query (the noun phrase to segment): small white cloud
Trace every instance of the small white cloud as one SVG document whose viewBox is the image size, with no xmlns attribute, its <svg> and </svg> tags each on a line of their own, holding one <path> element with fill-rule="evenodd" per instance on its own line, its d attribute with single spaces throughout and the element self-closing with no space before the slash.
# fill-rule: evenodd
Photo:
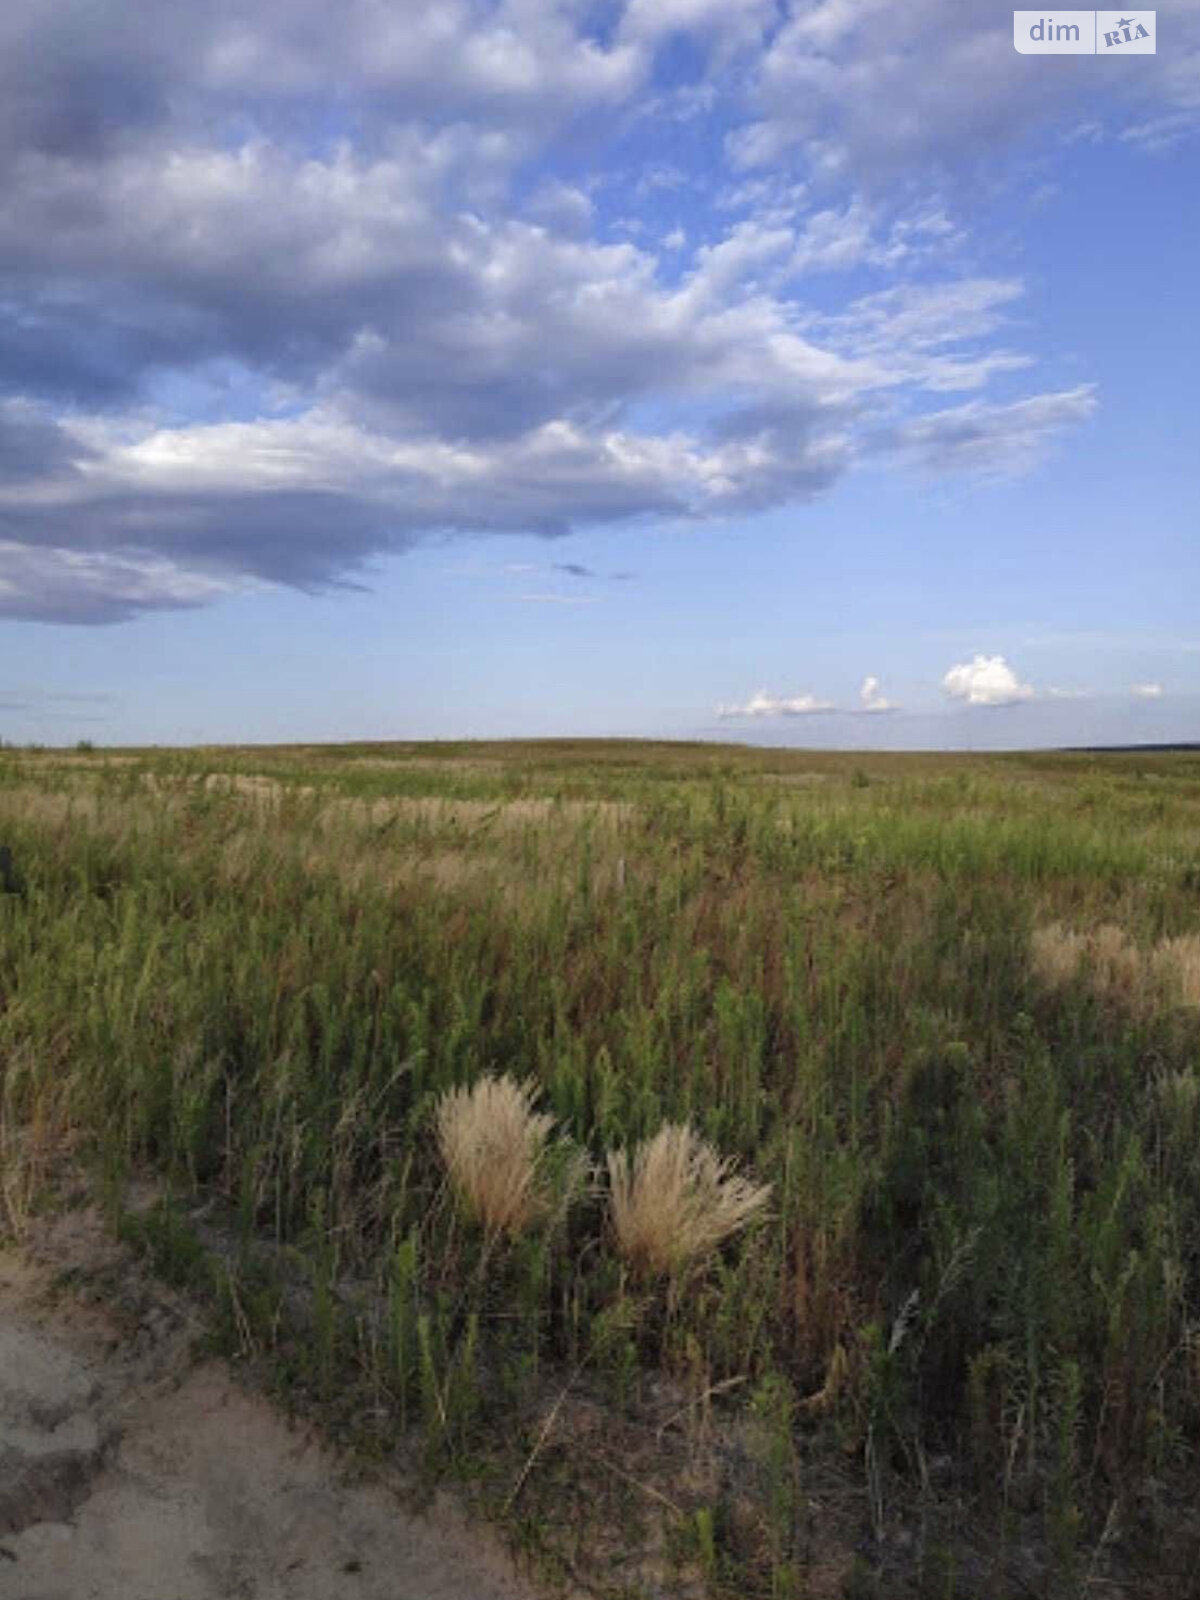
<svg viewBox="0 0 1200 1600">
<path fill-rule="evenodd" d="M 557 180 L 545 180 L 531 196 L 526 208 L 531 218 L 538 222 L 567 235 L 584 236 L 592 223 L 594 208 L 591 200 L 581 189 Z"/>
<path fill-rule="evenodd" d="M 1092 698 L 1092 690 L 1085 688 L 1075 688 L 1055 686 L 1050 686 L 1044 692 L 1047 699 L 1059 701 L 1078 701 Z"/>
<path fill-rule="evenodd" d="M 880 681 L 877 676 L 869 675 L 864 679 L 859 695 L 862 711 L 869 713 L 886 713 L 898 709 L 895 704 L 882 695 Z"/>
<path fill-rule="evenodd" d="M 1155 682 L 1145 682 L 1132 685 L 1129 691 L 1134 698 L 1146 700 L 1153 700 L 1161 698 L 1164 692 L 1162 684 Z"/>
<path fill-rule="evenodd" d="M 760 689 L 745 704 L 721 706 L 717 708 L 717 716 L 722 719 L 802 716 L 832 712 L 836 709 L 831 702 L 823 701 L 810 694 L 781 697 Z"/>
<path fill-rule="evenodd" d="M 1031 685 L 1020 682 L 1017 675 L 1002 655 L 988 657 L 977 653 L 971 661 L 950 667 L 942 681 L 943 689 L 948 696 L 974 706 L 1000 707 L 1028 701 L 1034 698 L 1034 690 Z"/>
</svg>

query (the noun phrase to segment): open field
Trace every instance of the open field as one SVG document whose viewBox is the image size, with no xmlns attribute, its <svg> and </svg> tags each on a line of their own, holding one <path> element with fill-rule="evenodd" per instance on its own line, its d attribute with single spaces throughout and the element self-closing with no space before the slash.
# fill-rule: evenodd
<svg viewBox="0 0 1200 1600">
<path fill-rule="evenodd" d="M 1195 1595 L 1200 1540 L 1193 1485 L 1200 1430 L 1200 751 L 971 757 L 834 755 L 698 745 L 554 743 L 0 754 L 0 1219 L 17 1236 L 80 1169 L 117 1227 L 211 1305 L 216 1339 L 359 1448 L 465 1481 L 542 1564 L 628 1592 L 914 1596 Z M 721 1243 L 662 1264 L 623 1245 L 610 1210 L 611 1157 L 653 1137 L 665 1123 L 687 1123 L 770 1198 Z M 504 1072 L 536 1084 L 562 1200 L 490 1229 L 443 1161 L 437 1122 L 446 1092 Z M 624 1566 L 604 1530 L 616 1523 L 647 1558 Z M 126 1192 L 151 1178 L 159 1203 L 131 1212 Z"/>
</svg>

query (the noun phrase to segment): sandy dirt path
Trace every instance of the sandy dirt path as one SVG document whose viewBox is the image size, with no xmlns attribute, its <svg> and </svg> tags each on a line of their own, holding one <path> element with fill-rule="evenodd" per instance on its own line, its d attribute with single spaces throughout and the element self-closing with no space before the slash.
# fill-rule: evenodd
<svg viewBox="0 0 1200 1600">
<path fill-rule="evenodd" d="M 307 1432 L 289 1427 L 265 1400 L 241 1388 L 225 1363 L 193 1359 L 194 1329 L 186 1307 L 163 1296 L 140 1308 L 133 1327 L 71 1293 L 51 1292 L 62 1271 L 10 1251 L 0 1253 L 0 1596 L 5 1600 L 535 1600 L 535 1591 L 518 1575 L 499 1544 L 444 1501 L 417 1517 L 381 1484 L 348 1483 L 336 1459 Z"/>
</svg>

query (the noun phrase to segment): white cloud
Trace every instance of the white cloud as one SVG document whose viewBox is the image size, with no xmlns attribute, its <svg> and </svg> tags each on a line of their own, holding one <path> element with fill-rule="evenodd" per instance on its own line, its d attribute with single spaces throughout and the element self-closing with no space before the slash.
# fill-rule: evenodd
<svg viewBox="0 0 1200 1600">
<path fill-rule="evenodd" d="M 772 19 L 775 8 L 774 0 L 629 0 L 622 23 L 622 36 L 639 41 L 652 41 L 677 33 L 716 34 L 752 42 L 760 38 Z"/>
<path fill-rule="evenodd" d="M 1145 700 L 1155 700 L 1161 698 L 1164 693 L 1163 686 L 1157 682 L 1145 682 L 1131 685 L 1130 694 L 1135 698 Z"/>
<path fill-rule="evenodd" d="M 200 7 L 208 37 L 198 66 L 211 90 L 236 96 L 321 94 L 331 79 L 362 96 L 382 100 L 381 114 L 438 112 L 451 118 L 477 111 L 481 103 L 492 103 L 507 120 L 540 121 L 551 115 L 565 120 L 582 106 L 620 104 L 642 82 L 650 60 L 641 44 L 621 39 L 606 49 L 580 27 L 576 7 L 551 0 L 503 0 L 488 7 L 451 0 L 425 6 L 385 7 L 368 0 L 348 0 L 334 19 L 302 0 L 261 0 L 256 7 Z"/>
<path fill-rule="evenodd" d="M 788 697 L 775 695 L 761 689 L 741 705 L 725 705 L 717 708 L 717 714 L 720 719 L 795 717 L 833 712 L 837 708 L 830 702 L 824 701 L 811 694 L 802 694 Z"/>
<path fill-rule="evenodd" d="M 900 708 L 882 694 L 880 678 L 869 674 L 863 681 L 859 693 L 859 704 L 846 708 L 808 693 L 782 697 L 761 689 L 743 703 L 719 706 L 716 714 L 723 719 L 752 719 L 782 717 L 797 717 L 830 713 L 856 715 L 890 713 Z"/>
<path fill-rule="evenodd" d="M 585 236 L 592 227 L 595 211 L 593 201 L 583 190 L 556 180 L 545 180 L 530 197 L 525 209 L 532 219 L 569 236 Z"/>
<path fill-rule="evenodd" d="M 987 657 L 977 653 L 971 661 L 953 666 L 944 675 L 942 685 L 947 696 L 973 706 L 1001 707 L 1034 699 L 1033 687 L 1020 681 L 1016 673 L 1002 655 Z"/>
<path fill-rule="evenodd" d="M 965 472 L 984 477 L 1010 476 L 1024 473 L 1044 459 L 1055 437 L 1063 428 L 1083 422 L 1093 414 L 1097 404 L 1095 385 L 1087 384 L 1068 391 L 1037 395 L 1005 405 L 975 402 L 929 414 L 899 426 L 881 436 L 881 445 L 916 467 L 933 473 Z"/>
<path fill-rule="evenodd" d="M 942 253 L 963 242 L 962 237 L 940 205 L 928 203 L 889 220 L 882 206 L 869 204 L 858 194 L 841 209 L 832 207 L 800 216 L 795 250 L 791 260 L 791 270 L 798 274 L 847 270 L 865 265 L 891 270 Z"/>
<path fill-rule="evenodd" d="M 875 363 L 896 382 L 900 376 L 933 394 L 980 389 L 992 376 L 1030 366 L 1030 357 L 1002 346 L 981 352 L 974 346 L 1000 329 L 1011 305 L 1021 297 L 1024 285 L 1015 278 L 964 277 L 917 284 L 908 283 L 861 297 L 837 313 L 805 324 L 810 337 L 822 339 L 831 349 L 862 362 Z"/>
<path fill-rule="evenodd" d="M 859 694 L 862 711 L 868 713 L 885 713 L 898 709 L 893 703 L 883 696 L 879 678 L 869 674 L 863 681 Z"/>
<path fill-rule="evenodd" d="M 1023 287 L 1011 274 L 951 269 L 963 241 L 937 186 L 826 185 L 839 151 L 861 152 L 874 123 L 902 150 L 921 138 L 890 79 L 917 69 L 894 60 L 896 40 L 958 41 L 966 67 L 987 71 L 970 44 L 999 25 L 981 12 L 951 25 L 924 0 L 898 23 L 880 0 L 819 0 L 805 10 L 761 0 L 447 0 L 416 10 L 349 0 L 335 18 L 308 0 L 194 8 L 165 35 L 148 0 L 125 0 L 114 20 L 60 0 L 8 0 L 0 56 L 0 367 L 16 400 L 0 402 L 0 615 L 96 615 L 188 602 L 261 580 L 315 587 L 357 579 L 377 557 L 447 531 L 557 533 L 627 519 L 720 517 L 812 500 L 873 452 L 938 471 L 1015 472 L 1095 403 L 1088 389 L 928 413 L 937 396 L 971 393 L 1030 364 L 1002 333 Z M 745 115 L 748 83 L 761 126 L 747 137 L 786 146 L 811 108 L 806 159 L 761 176 L 710 161 L 715 138 Z M 893 285 L 850 302 L 805 303 L 806 275 L 854 270 Z M 925 88 L 912 109 L 950 113 L 972 107 L 970 85 Z M 629 209 L 638 242 L 613 242 L 618 209 Z M 641 172 L 618 184 L 635 127 Z M 675 83 L 679 35 L 698 81 Z M 941 281 L 913 281 L 936 258 Z"/>
<path fill-rule="evenodd" d="M 1044 72 L 1013 50 L 1008 14 L 986 0 L 964 0 L 950 9 L 943 0 L 913 0 L 901 7 L 884 0 L 818 0 L 789 8 L 763 53 L 753 88 L 757 119 L 735 130 L 730 139 L 733 158 L 748 169 L 781 165 L 798 153 L 827 180 L 849 174 L 880 187 L 903 173 L 939 174 L 990 157 L 994 173 L 996 151 L 1016 146 L 1041 126 L 1079 118 L 1080 101 L 1099 113 L 1086 119 L 1153 149 L 1168 145 L 1200 129 L 1200 8 L 1188 2 L 1171 10 L 1172 43 L 1137 76 L 1119 72 L 1119 63 L 1060 61 Z"/>
</svg>

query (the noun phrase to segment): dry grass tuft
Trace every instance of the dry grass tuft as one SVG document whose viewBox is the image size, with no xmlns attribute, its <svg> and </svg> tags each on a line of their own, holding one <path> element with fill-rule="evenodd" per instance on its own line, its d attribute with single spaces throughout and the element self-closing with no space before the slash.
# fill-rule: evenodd
<svg viewBox="0 0 1200 1600">
<path fill-rule="evenodd" d="M 1200 935 L 1193 934 L 1162 940 L 1155 950 L 1155 960 L 1168 987 L 1183 1005 L 1190 1007 L 1200 1007 Z"/>
<path fill-rule="evenodd" d="M 451 1089 L 441 1097 L 435 1114 L 439 1149 L 454 1187 L 467 1208 L 490 1234 L 518 1235 L 536 1222 L 546 1220 L 566 1207 L 586 1175 L 586 1160 L 564 1137 L 553 1138 L 554 1117 L 534 1110 L 537 1085 L 505 1075 L 498 1077 L 485 1076 L 469 1087 Z"/>
<path fill-rule="evenodd" d="M 1155 986 L 1153 964 L 1117 925 L 1103 924 L 1089 937 L 1085 966 L 1088 980 L 1095 993 L 1102 999 L 1134 1009 L 1153 1003 Z"/>
<path fill-rule="evenodd" d="M 757 1185 L 735 1173 L 733 1159 L 723 1158 L 687 1124 L 665 1124 L 652 1139 L 639 1145 L 631 1158 L 626 1151 L 609 1152 L 610 1210 L 619 1251 L 637 1270 L 662 1274 L 702 1259 L 761 1212 L 769 1197 L 771 1185 Z"/>
<path fill-rule="evenodd" d="M 1055 923 L 1034 929 L 1031 938 L 1031 957 L 1034 974 L 1045 987 L 1056 990 L 1068 987 L 1077 977 L 1087 949 L 1087 940 L 1085 936 L 1066 928 L 1061 924 Z"/>
<path fill-rule="evenodd" d="M 1098 998 L 1133 1010 L 1148 1011 L 1170 998 L 1189 1007 L 1200 1007 L 1200 934 L 1163 939 L 1151 949 L 1141 950 L 1117 925 L 1105 924 L 1085 935 L 1055 923 L 1034 930 L 1031 939 L 1031 957 L 1034 974 L 1043 985 L 1053 990 L 1064 989 L 1081 977 Z"/>
<path fill-rule="evenodd" d="M 1099 999 L 1134 1009 L 1148 1009 L 1159 987 L 1152 954 L 1144 954 L 1117 924 L 1104 924 L 1085 934 L 1056 923 L 1035 930 L 1030 943 L 1034 973 L 1045 986 L 1054 990 L 1064 989 L 1081 977 Z"/>
</svg>

